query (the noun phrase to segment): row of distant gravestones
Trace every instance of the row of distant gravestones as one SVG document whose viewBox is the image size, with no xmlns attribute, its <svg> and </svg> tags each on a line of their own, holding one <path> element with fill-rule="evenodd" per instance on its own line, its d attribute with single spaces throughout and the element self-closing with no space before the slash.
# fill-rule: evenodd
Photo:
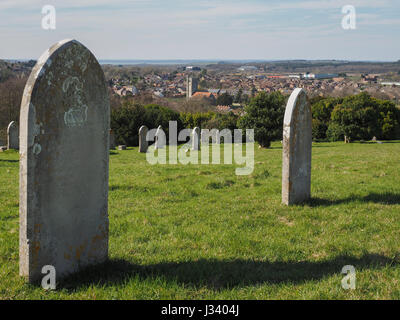
<svg viewBox="0 0 400 320">
<path fill-rule="evenodd" d="M 108 92 L 103 72 L 94 55 L 79 42 L 66 40 L 55 44 L 40 57 L 30 76 L 26 85 L 21 106 L 19 143 L 20 151 L 20 274 L 30 282 L 40 281 L 42 267 L 46 265 L 54 266 L 59 277 L 75 272 L 86 266 L 106 262 L 108 255 L 109 221 L 108 216 L 109 135 L 110 113 Z M 301 89 L 296 89 L 290 96 L 284 117 L 283 144 L 282 199 L 284 204 L 292 204 L 307 200 L 310 196 L 311 158 L 311 111 L 305 92 Z"/>
<path fill-rule="evenodd" d="M 196 127 L 191 131 L 191 150 L 200 150 L 201 143 L 209 143 L 210 137 L 213 143 L 220 144 L 221 138 L 221 133 L 216 129 L 208 130 L 202 129 L 200 132 L 200 128 Z M 139 138 L 139 147 L 138 151 L 141 153 L 146 153 L 149 147 L 148 140 L 147 141 L 149 132 L 147 126 L 144 125 L 140 127 L 138 134 Z M 165 134 L 160 125 L 155 132 L 155 149 L 163 148 L 166 144 L 166 139 Z M 110 141 L 114 141 L 114 137 L 110 135 Z M 232 137 L 229 138 L 232 140 Z M 240 140 L 241 142 L 241 135 Z"/>
</svg>

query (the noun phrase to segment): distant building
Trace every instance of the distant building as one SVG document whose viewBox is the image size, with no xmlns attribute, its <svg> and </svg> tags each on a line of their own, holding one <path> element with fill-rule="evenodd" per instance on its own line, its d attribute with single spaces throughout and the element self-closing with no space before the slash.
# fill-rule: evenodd
<svg viewBox="0 0 400 320">
<path fill-rule="evenodd" d="M 200 67 L 192 66 L 187 66 L 186 65 L 185 70 L 200 71 L 202 69 Z"/>
<path fill-rule="evenodd" d="M 188 75 L 187 77 L 187 81 L 186 92 L 187 99 L 190 99 L 193 95 L 198 89 L 198 79 L 192 77 Z"/>
<path fill-rule="evenodd" d="M 193 98 L 208 99 L 210 102 L 215 103 L 216 99 L 214 95 L 215 94 L 213 94 L 209 92 L 195 92 L 192 96 Z"/>
<path fill-rule="evenodd" d="M 303 74 L 302 77 L 304 79 L 331 79 L 339 76 L 337 75 L 339 74 L 321 74 L 305 73 L 307 74 Z"/>
<path fill-rule="evenodd" d="M 219 104 L 216 108 L 217 112 L 224 113 L 226 113 L 230 111 L 231 110 L 230 106 L 220 105 Z"/>
<path fill-rule="evenodd" d="M 380 84 L 384 86 L 400 86 L 400 82 L 381 82 Z"/>
<path fill-rule="evenodd" d="M 373 74 L 366 74 L 361 76 L 364 81 L 366 82 L 370 82 L 377 83 L 379 75 Z"/>
<path fill-rule="evenodd" d="M 155 91 L 153 92 L 154 96 L 161 98 L 165 97 L 164 96 L 164 94 L 160 91 Z"/>
<path fill-rule="evenodd" d="M 257 67 L 253 66 L 242 66 L 237 69 L 240 71 L 252 71 L 257 70 Z"/>
</svg>

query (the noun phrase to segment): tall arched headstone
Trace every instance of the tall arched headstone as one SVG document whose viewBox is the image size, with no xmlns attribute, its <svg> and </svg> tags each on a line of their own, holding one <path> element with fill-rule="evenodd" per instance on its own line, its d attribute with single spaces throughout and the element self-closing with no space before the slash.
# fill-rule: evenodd
<svg viewBox="0 0 400 320">
<path fill-rule="evenodd" d="M 16 122 L 15 121 L 11 121 L 7 129 L 7 136 L 8 140 L 7 145 L 7 149 L 14 149 L 18 150 L 19 148 L 19 128 Z"/>
<path fill-rule="evenodd" d="M 26 277 L 30 283 L 41 279 L 43 266 L 50 265 L 55 267 L 57 278 L 77 271 L 86 266 L 103 262 L 108 258 L 108 188 L 110 111 L 108 92 L 103 72 L 96 58 L 86 47 L 74 40 L 65 40 L 54 45 L 41 56 L 33 70 L 26 85 L 21 106 L 20 121 L 20 274 Z"/>
<path fill-rule="evenodd" d="M 196 127 L 195 127 L 192 132 L 192 150 L 200 150 L 200 128 Z"/>
<path fill-rule="evenodd" d="M 140 127 L 139 132 L 139 152 L 144 153 L 146 153 L 148 149 L 148 142 L 146 139 L 146 135 L 147 137 L 148 130 L 147 126 L 144 125 Z"/>
<path fill-rule="evenodd" d="M 283 130 L 283 154 L 282 177 L 282 202 L 288 205 L 302 202 L 308 200 L 311 194 L 311 167 L 312 133 L 312 121 L 311 108 L 305 91 L 300 88 L 296 88 L 292 93 L 288 101 L 285 112 Z"/>
</svg>

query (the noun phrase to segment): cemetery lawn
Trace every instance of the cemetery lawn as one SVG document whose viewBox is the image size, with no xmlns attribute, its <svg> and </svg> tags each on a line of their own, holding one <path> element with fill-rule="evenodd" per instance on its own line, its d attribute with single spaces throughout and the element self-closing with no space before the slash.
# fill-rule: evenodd
<svg viewBox="0 0 400 320">
<path fill-rule="evenodd" d="M 255 170 L 250 176 L 235 176 L 235 165 L 151 165 L 146 162 L 146 156 L 134 148 L 124 151 L 110 151 L 109 215 L 110 233 L 109 262 L 86 270 L 58 283 L 56 291 L 46 292 L 39 286 L 25 284 L 18 274 L 18 152 L 12 151 L 0 152 L 0 299 L 400 299 L 400 141 L 380 143 L 313 143 L 312 170 L 312 200 L 305 204 L 288 207 L 281 204 L 281 167 L 282 151 L 280 142 L 273 143 L 272 149 L 255 149 Z M 353 265 L 356 270 L 356 290 L 343 290 L 341 270 L 344 265 Z"/>
</svg>

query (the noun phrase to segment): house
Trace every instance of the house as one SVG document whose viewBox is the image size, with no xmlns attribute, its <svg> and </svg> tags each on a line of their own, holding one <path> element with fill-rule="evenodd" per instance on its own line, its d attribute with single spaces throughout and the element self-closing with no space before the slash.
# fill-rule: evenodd
<svg viewBox="0 0 400 320">
<path fill-rule="evenodd" d="M 215 102 L 216 100 L 216 99 L 213 93 L 207 92 L 195 92 L 192 96 L 192 98 L 205 99 L 211 100 L 209 101 L 211 102 Z"/>
</svg>

